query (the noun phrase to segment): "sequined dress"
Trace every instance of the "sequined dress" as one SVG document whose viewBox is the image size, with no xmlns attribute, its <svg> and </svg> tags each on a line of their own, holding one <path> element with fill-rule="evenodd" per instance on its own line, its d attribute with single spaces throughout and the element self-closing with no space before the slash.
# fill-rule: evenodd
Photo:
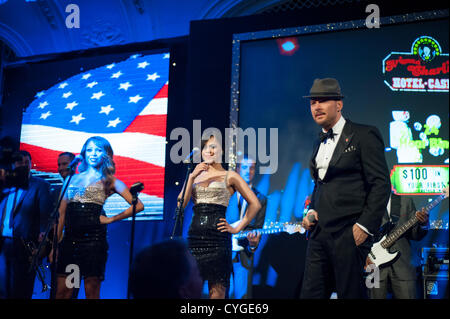
<svg viewBox="0 0 450 319">
<path fill-rule="evenodd" d="M 211 284 L 220 284 L 228 288 L 230 281 L 230 276 L 232 268 L 231 234 L 227 232 L 220 232 L 217 228 L 217 224 L 221 222 L 219 218 L 224 218 L 230 197 L 230 193 L 226 186 L 227 180 L 227 175 L 224 181 L 220 182 L 215 181 L 211 183 L 206 187 L 197 184 L 193 186 L 192 197 L 194 203 L 192 220 L 188 232 L 188 243 L 190 251 L 197 261 L 203 280 L 207 280 Z"/>
<path fill-rule="evenodd" d="M 108 252 L 107 233 L 106 224 L 100 224 L 100 215 L 105 215 L 103 209 L 103 205 L 107 197 L 105 193 L 103 183 L 98 182 L 94 184 L 86 187 L 81 187 L 70 185 L 67 191 L 68 202 L 65 215 L 65 221 L 64 236 L 59 246 L 59 253 L 57 263 L 57 274 L 70 274 L 73 270 L 66 271 L 66 266 L 72 264 L 78 265 L 80 269 L 81 278 L 92 277 L 97 277 L 103 281 Z"/>
</svg>

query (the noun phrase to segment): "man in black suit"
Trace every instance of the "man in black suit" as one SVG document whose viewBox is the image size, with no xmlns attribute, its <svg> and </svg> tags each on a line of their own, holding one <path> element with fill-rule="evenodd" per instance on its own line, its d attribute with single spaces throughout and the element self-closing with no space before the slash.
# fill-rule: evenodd
<svg viewBox="0 0 450 319">
<path fill-rule="evenodd" d="M 48 223 L 48 219 L 52 209 L 52 201 L 50 193 L 50 185 L 44 180 L 30 175 L 31 165 L 31 155 L 25 151 L 20 151 L 13 157 L 15 161 L 12 166 L 13 169 L 20 167 L 27 167 L 29 179 L 28 185 L 24 185 L 19 187 L 4 187 L 1 194 L 0 211 L 1 220 L 0 227 L 0 298 L 8 298 L 31 299 L 34 287 L 35 271 L 29 272 L 30 261 L 29 254 L 22 241 L 32 241 L 37 245 L 40 236 L 42 236 Z"/>
<path fill-rule="evenodd" d="M 415 215 L 419 222 L 398 239 L 388 250 L 392 252 L 399 251 L 400 255 L 396 261 L 379 269 L 379 287 L 369 289 L 369 294 L 372 299 L 386 299 L 388 290 L 392 291 L 394 298 L 399 299 L 416 299 L 417 291 L 417 265 L 414 264 L 414 258 L 410 240 L 418 241 L 422 240 L 428 233 L 429 223 L 428 215 L 423 208 L 422 211 L 416 211 L 414 203 L 411 197 L 397 195 L 392 192 L 387 208 L 387 212 L 382 219 L 382 234 L 390 234 L 403 225 Z"/>
<path fill-rule="evenodd" d="M 70 163 L 74 160 L 75 156 L 73 153 L 69 152 L 63 152 L 58 155 L 57 166 L 58 164 L 58 172 L 60 175 L 63 181 L 65 180 L 68 175 L 69 177 L 70 172 L 70 168 L 69 167 Z"/>
<path fill-rule="evenodd" d="M 254 254 L 259 245 L 261 234 L 255 233 L 251 233 L 246 237 L 233 242 L 233 271 L 234 293 L 234 298 L 241 299 L 249 299 L 253 298 L 253 288 Z M 243 230 L 246 231 L 262 228 L 264 225 L 267 203 L 267 198 L 254 187 L 253 182 L 256 170 L 256 161 L 245 154 L 243 160 L 237 164 L 236 171 L 247 183 L 259 200 L 261 207 L 256 216 L 248 226 Z M 237 193 L 237 205 L 240 220 L 244 217 L 247 211 L 247 204 L 244 198 Z"/>
<path fill-rule="evenodd" d="M 338 298 L 367 298 L 367 290 L 364 280 L 364 267 L 367 255 L 372 244 L 372 237 L 379 228 L 390 195 L 390 182 L 388 170 L 384 155 L 384 144 L 380 133 L 376 127 L 353 123 L 342 116 L 343 98 L 338 81 L 331 78 L 315 79 L 309 95 L 312 118 L 322 128 L 321 139 L 316 143 L 310 163 L 310 168 L 315 184 L 308 213 L 303 220 L 304 227 L 311 232 L 307 250 L 304 279 L 300 298 L 329 298 L 332 292 L 336 290 Z M 311 222 L 310 215 L 314 216 L 314 222 Z"/>
<path fill-rule="evenodd" d="M 57 169 L 61 179 L 60 183 L 56 183 L 52 185 L 50 190 L 52 195 L 54 205 L 56 206 L 58 203 L 63 184 L 66 178 L 70 175 L 71 171 L 69 167 L 70 163 L 74 160 L 75 156 L 73 153 L 67 152 L 63 152 L 58 155 L 57 164 Z"/>
</svg>

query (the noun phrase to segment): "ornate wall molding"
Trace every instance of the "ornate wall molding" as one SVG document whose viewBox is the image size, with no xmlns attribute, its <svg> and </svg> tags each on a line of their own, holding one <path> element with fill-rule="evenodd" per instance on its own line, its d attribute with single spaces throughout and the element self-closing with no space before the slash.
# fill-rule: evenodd
<svg viewBox="0 0 450 319">
<path fill-rule="evenodd" d="M 56 28 L 57 28 L 57 20 L 55 16 L 51 7 L 51 3 L 47 0 L 39 0 L 36 2 L 42 14 L 46 19 L 50 26 L 55 29 Z"/>
<path fill-rule="evenodd" d="M 33 50 L 28 44 L 24 37 L 23 37 L 18 33 L 8 26 L 0 22 L 0 39 L 14 52 L 16 56 L 30 56 L 34 54 Z"/>
<path fill-rule="evenodd" d="M 212 2 L 208 2 L 209 4 L 207 8 L 200 14 L 200 19 L 212 19 L 243 16 L 255 14 L 259 13 L 275 5 L 279 5 L 283 3 L 288 2 L 287 0 L 219 0 Z"/>
<path fill-rule="evenodd" d="M 124 34 L 121 29 L 121 26 L 115 25 L 111 23 L 99 18 L 94 22 L 88 25 L 83 27 L 82 38 L 82 42 L 83 46 L 88 47 L 99 47 L 113 45 L 122 44 L 127 42 Z"/>
<path fill-rule="evenodd" d="M 144 4 L 142 0 L 133 0 L 133 4 L 138 12 L 142 15 L 142 13 L 143 15 L 145 11 L 144 7 Z"/>
</svg>

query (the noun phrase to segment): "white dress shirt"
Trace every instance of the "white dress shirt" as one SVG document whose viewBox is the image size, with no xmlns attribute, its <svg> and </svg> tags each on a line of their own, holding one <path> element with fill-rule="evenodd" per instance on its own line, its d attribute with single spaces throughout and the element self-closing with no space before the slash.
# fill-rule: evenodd
<svg viewBox="0 0 450 319">
<path fill-rule="evenodd" d="M 316 166 L 318 170 L 318 175 L 320 179 L 324 178 L 329 165 L 331 159 L 340 137 L 346 121 L 342 115 L 337 123 L 332 128 L 334 136 L 334 139 L 328 138 L 325 143 L 321 143 L 317 154 L 315 159 L 316 161 Z M 324 129 L 321 130 L 326 133 Z"/>
<path fill-rule="evenodd" d="M 392 222 L 391 213 L 391 202 L 392 194 L 390 194 L 387 206 L 387 210 L 389 221 Z"/>
<path fill-rule="evenodd" d="M 6 200 L 5 210 L 2 215 L 2 224 L 0 225 L 1 233 L 0 235 L 4 237 L 13 237 L 13 231 L 12 226 L 10 223 L 11 219 L 11 215 L 12 215 L 15 209 L 18 199 L 20 198 L 23 191 L 22 189 L 17 189 L 14 187 L 5 189 L 5 192 L 8 194 Z"/>
</svg>

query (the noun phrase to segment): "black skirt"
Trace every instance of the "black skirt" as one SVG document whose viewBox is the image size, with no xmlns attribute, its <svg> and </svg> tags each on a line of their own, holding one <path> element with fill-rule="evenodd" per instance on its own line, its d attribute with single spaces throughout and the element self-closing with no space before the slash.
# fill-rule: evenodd
<svg viewBox="0 0 450 319">
<path fill-rule="evenodd" d="M 73 264 L 79 267 L 81 278 L 94 277 L 104 280 L 105 268 L 108 254 L 107 231 L 106 225 L 100 223 L 100 215 L 104 214 L 101 205 L 90 203 L 84 203 L 72 202 L 67 205 L 65 220 L 65 230 L 63 239 L 59 245 L 58 251 L 57 270 L 57 274 L 69 275 L 73 270 L 66 271 L 67 266 Z"/>
<path fill-rule="evenodd" d="M 221 222 L 219 218 L 225 218 L 226 208 L 225 206 L 214 204 L 198 204 L 193 207 L 194 213 L 188 233 L 188 245 L 191 252 L 197 261 L 203 280 L 207 280 L 209 284 L 220 284 L 227 288 L 230 283 L 230 276 L 232 269 L 232 265 L 231 234 L 227 232 L 220 232 L 217 228 L 217 224 Z"/>
</svg>

